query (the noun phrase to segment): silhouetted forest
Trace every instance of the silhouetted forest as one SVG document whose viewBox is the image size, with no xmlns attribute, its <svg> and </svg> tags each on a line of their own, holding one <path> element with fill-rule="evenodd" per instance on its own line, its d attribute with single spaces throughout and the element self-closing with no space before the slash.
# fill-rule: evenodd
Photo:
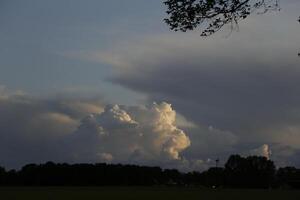
<svg viewBox="0 0 300 200">
<path fill-rule="evenodd" d="M 182 173 L 175 169 L 162 169 L 159 167 L 149 167 L 132 165 L 110 164 L 56 164 L 52 162 L 48 162 L 44 164 L 30 164 L 17 171 L 13 170 L 6 171 L 4 168 L 0 167 L 0 185 L 3 186 L 132 186 L 151 186 L 160 185 L 189 187 L 194 186 L 202 186 L 216 188 L 275 188 L 300 189 L 300 170 L 293 167 L 288 167 L 276 169 L 274 163 L 266 158 L 258 156 L 242 157 L 238 155 L 232 155 L 226 163 L 224 168 L 218 167 L 214 167 L 202 172 L 196 172 Z"/>
</svg>

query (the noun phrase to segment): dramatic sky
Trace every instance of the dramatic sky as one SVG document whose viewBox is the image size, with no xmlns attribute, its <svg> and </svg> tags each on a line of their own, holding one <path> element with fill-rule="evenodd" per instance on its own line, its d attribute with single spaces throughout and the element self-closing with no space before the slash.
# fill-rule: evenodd
<svg viewBox="0 0 300 200">
<path fill-rule="evenodd" d="M 297 55 L 300 50 L 300 24 L 296 21 L 299 17 L 300 0 L 281 0 L 281 11 L 252 16 L 239 23 L 239 30 L 231 33 L 230 27 L 226 27 L 215 35 L 205 38 L 200 37 L 200 30 L 185 33 L 171 32 L 163 21 L 166 16 L 162 0 L 7 0 L 0 0 L 0 165 L 9 168 L 16 168 L 31 162 L 39 163 L 51 160 L 57 162 L 92 162 L 129 163 L 147 165 L 155 165 L 183 170 L 202 170 L 214 164 L 214 160 L 219 158 L 223 164 L 230 154 L 253 155 L 262 155 L 274 160 L 278 166 L 293 165 L 300 167 L 300 59 Z"/>
</svg>

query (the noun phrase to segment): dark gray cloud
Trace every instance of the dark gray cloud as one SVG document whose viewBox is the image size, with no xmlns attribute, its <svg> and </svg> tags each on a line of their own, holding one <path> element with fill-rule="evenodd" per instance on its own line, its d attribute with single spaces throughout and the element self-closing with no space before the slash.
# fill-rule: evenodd
<svg viewBox="0 0 300 200">
<path fill-rule="evenodd" d="M 203 63 L 201 58 L 198 65 L 187 65 L 183 63 L 175 63 L 171 61 L 170 64 L 161 66 L 150 72 L 138 74 L 131 74 L 115 78 L 114 81 L 120 84 L 131 88 L 138 91 L 150 94 L 153 99 L 161 100 L 163 98 L 171 100 L 176 106 L 180 106 L 180 102 L 190 101 L 190 106 L 185 104 L 183 110 L 185 115 L 195 119 L 197 116 L 199 122 L 211 124 L 216 124 L 220 127 L 228 129 L 236 128 L 240 125 L 244 126 L 252 124 L 256 126 L 264 126 L 268 123 L 292 117 L 296 113 L 290 113 L 299 107 L 300 82 L 298 76 L 299 71 L 297 68 L 288 70 L 288 66 L 284 66 L 279 70 L 268 69 L 250 60 L 245 63 L 240 63 L 240 65 L 244 65 L 247 69 L 228 69 L 228 67 L 237 64 L 223 62 L 212 64 Z M 215 64 L 218 68 L 213 67 Z"/>
<path fill-rule="evenodd" d="M 299 98 L 300 89 L 298 76 L 300 72 L 298 59 L 286 54 L 281 54 L 285 49 L 275 52 L 273 56 L 265 60 L 265 57 L 270 57 L 271 51 L 261 55 L 265 49 L 259 50 L 260 46 L 254 49 L 231 47 L 230 51 L 215 43 L 213 48 L 206 49 L 205 42 L 203 48 L 200 42 L 192 46 L 196 49 L 190 50 L 190 47 L 180 46 L 179 42 L 174 39 L 173 41 L 159 46 L 161 54 L 154 54 L 145 46 L 144 55 L 126 65 L 132 64 L 130 68 L 121 72 L 119 75 L 113 78 L 114 82 L 119 84 L 149 95 L 151 99 L 158 100 L 164 99 L 172 102 L 186 116 L 198 122 L 214 125 L 221 128 L 237 131 L 241 128 L 261 127 L 265 127 L 269 124 L 277 124 L 286 121 L 292 122 L 298 118 Z M 174 41 L 174 53 L 170 52 L 172 45 Z M 250 56 L 247 55 L 247 51 L 251 50 Z M 243 43 L 247 46 L 247 41 Z M 150 61 L 154 59 L 154 64 Z M 197 44 L 199 47 L 195 48 Z"/>
<path fill-rule="evenodd" d="M 58 161 L 67 161 L 67 155 L 62 153 L 64 150 L 64 140 L 77 129 L 83 116 L 93 113 L 100 112 L 103 108 L 100 103 L 101 100 L 97 99 L 96 100 L 79 98 L 75 99 L 66 98 L 38 99 L 20 92 L 7 91 L 3 86 L 0 89 L 0 165 L 4 165 L 6 167 L 19 167 L 24 164 L 31 162 L 44 162 L 49 160 Z"/>
</svg>

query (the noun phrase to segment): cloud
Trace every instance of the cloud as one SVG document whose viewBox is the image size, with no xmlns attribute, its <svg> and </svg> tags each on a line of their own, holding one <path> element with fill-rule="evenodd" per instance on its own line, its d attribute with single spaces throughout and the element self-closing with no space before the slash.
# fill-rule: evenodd
<svg viewBox="0 0 300 200">
<path fill-rule="evenodd" d="M 195 128 L 186 129 L 190 138 L 192 142 L 190 148 L 186 149 L 183 154 L 187 159 L 192 160 L 203 159 L 201 160 L 214 159 L 222 159 L 224 162 L 228 157 L 229 155 L 237 152 L 239 150 L 234 147 L 238 144 L 239 140 L 238 136 L 228 131 L 220 130 L 215 128 L 211 126 L 207 127 L 203 125 Z"/>
<path fill-rule="evenodd" d="M 298 163 L 296 158 L 300 152 L 297 147 L 285 146 L 279 143 L 274 143 L 256 148 L 251 145 L 245 145 L 238 134 L 188 120 L 184 115 L 177 113 L 169 103 L 153 103 L 146 106 L 135 106 L 113 105 L 101 103 L 101 99 L 93 99 L 74 97 L 70 98 L 50 98 L 46 99 L 36 98 L 23 93 L 7 92 L 2 92 L 0 102 L 0 163 L 6 167 L 19 167 L 25 164 L 33 162 L 37 163 L 51 160 L 57 162 L 86 162 L 127 163 L 144 165 L 159 166 L 166 168 L 176 168 L 184 171 L 203 170 L 215 165 L 214 160 L 220 159 L 220 164 L 224 164 L 229 155 L 246 152 L 256 155 L 270 156 L 281 166 Z M 269 154 L 272 148 L 272 155 Z"/>
<path fill-rule="evenodd" d="M 177 167 L 183 163 L 184 159 L 181 155 L 181 152 L 190 146 L 191 142 L 186 133 L 176 125 L 176 113 L 169 103 L 152 104 L 151 106 L 141 106 L 105 105 L 100 105 L 101 100 L 97 99 L 69 98 L 55 98 L 41 99 L 24 94 L 17 95 L 13 92 L 2 92 L 0 102 L 0 163 L 6 167 L 17 167 L 32 162 L 44 162 L 50 160 L 58 162 L 103 162 L 126 163 L 141 164 Z M 185 120 L 181 120 L 183 124 L 192 124 Z"/>
<path fill-rule="evenodd" d="M 52 134 L 70 134 L 75 130 L 78 125 L 78 121 L 63 113 L 52 112 L 48 111 L 50 112 L 40 113 L 42 114 L 38 113 L 36 115 L 32 116 L 28 123 L 24 129 L 28 132 L 32 132 L 35 133 L 42 132 L 38 135 L 45 137 L 49 137 Z"/>
<path fill-rule="evenodd" d="M 268 159 L 270 159 L 271 153 L 271 149 L 270 151 L 269 145 L 265 144 L 260 147 L 255 149 L 254 149 L 250 151 L 250 155 L 254 155 L 266 157 Z"/>
<path fill-rule="evenodd" d="M 222 157 L 223 163 L 231 153 L 236 153 L 234 147 L 238 141 L 238 137 L 230 132 L 217 129 L 213 127 L 199 126 L 189 121 L 175 111 L 170 104 L 164 102 L 159 104 L 154 103 L 150 106 L 135 106 L 107 105 L 103 113 L 90 115 L 82 120 L 78 130 L 72 135 L 71 146 L 69 151 L 73 153 L 72 159 L 74 162 L 83 161 L 88 162 L 107 161 L 102 155 L 109 155 L 109 162 L 122 163 L 130 163 L 148 165 L 157 165 L 168 168 L 177 168 L 184 171 L 197 170 L 203 170 L 215 164 L 212 160 Z"/>
<path fill-rule="evenodd" d="M 209 146 L 214 144 L 215 149 L 231 148 L 236 139 L 233 134 L 210 127 L 199 126 L 188 120 L 182 115 L 177 113 L 169 103 L 153 103 L 146 106 L 135 106 L 113 105 L 102 103 L 100 99 L 92 99 L 76 97 L 36 98 L 24 93 L 2 92 L 0 102 L 0 163 L 6 167 L 13 168 L 32 162 L 39 163 L 51 160 L 57 162 L 89 162 L 126 163 L 176 168 L 187 171 L 194 170 L 203 170 L 212 165 L 208 156 L 213 154 Z"/>
<path fill-rule="evenodd" d="M 275 163 L 277 167 L 296 166 L 300 166 L 299 159 L 300 152 L 299 148 L 294 148 L 290 146 L 286 145 L 283 145 L 279 143 L 274 143 L 270 144 L 264 144 L 260 146 L 242 154 L 242 155 L 249 156 L 254 155 L 259 156 L 263 156 L 271 160 Z"/>
<path fill-rule="evenodd" d="M 86 159 L 95 162 L 98 160 L 98 155 L 110 155 L 112 162 L 130 162 L 140 164 L 156 164 L 163 165 L 174 160 L 183 160 L 179 153 L 189 147 L 191 142 L 185 132 L 177 127 L 175 123 L 176 119 L 176 113 L 172 108 L 170 104 L 165 103 L 157 104 L 156 103 L 151 106 L 145 107 L 132 106 L 130 107 L 115 105 L 106 107 L 103 113 L 91 115 L 81 121 L 81 124 L 76 132 L 74 133 L 73 144 L 74 159 L 79 160 Z"/>
<path fill-rule="evenodd" d="M 151 101 L 167 100 L 173 103 L 183 115 L 195 121 L 216 126 L 222 129 L 229 129 L 235 132 L 241 132 L 240 126 L 250 128 L 254 125 L 260 127 L 277 122 L 282 124 L 282 116 L 291 115 L 291 110 L 298 106 L 299 94 L 298 90 L 299 80 L 296 75 L 299 71 L 298 64 L 298 58 L 286 55 L 286 59 L 282 60 L 279 55 L 268 55 L 260 56 L 260 51 L 256 48 L 250 48 L 247 42 L 237 41 L 242 47 L 230 47 L 231 51 L 227 53 L 224 47 L 228 45 L 223 40 L 219 43 L 212 41 L 212 45 L 208 46 L 207 42 L 192 42 L 187 40 L 183 45 L 179 38 L 163 38 L 153 42 L 146 41 L 138 50 L 145 53 L 139 58 L 134 46 L 130 56 L 126 57 L 123 65 L 131 67 L 126 69 L 117 66 L 119 74 L 112 78 L 113 82 L 148 95 Z M 126 63 L 126 59 L 133 57 L 130 63 Z M 127 56 L 129 47 L 127 53 L 120 56 Z M 213 59 L 217 55 L 218 59 Z M 155 52 L 156 47 L 159 51 Z"/>
<path fill-rule="evenodd" d="M 73 116 L 76 116 L 76 118 L 81 118 L 91 113 L 99 113 L 103 112 L 104 107 L 103 106 L 101 100 L 94 99 L 90 100 L 87 99 L 85 100 L 76 99 L 72 98 L 74 99 L 70 101 L 66 100 L 62 100 L 60 103 L 60 105 L 63 109 L 66 112 Z"/>
<path fill-rule="evenodd" d="M 12 91 L 8 89 L 5 85 L 1 85 L 0 83 L 0 100 L 4 100 L 10 98 L 8 97 L 17 96 L 21 96 L 26 94 L 24 92 L 19 90 L 15 91 Z"/>
<path fill-rule="evenodd" d="M 0 164 L 9 167 L 19 167 L 24 164 L 31 162 L 42 162 L 50 160 L 57 161 L 65 161 L 68 157 L 64 149 L 65 139 L 77 129 L 83 116 L 89 115 L 92 111 L 97 112 L 101 110 L 100 100 L 98 99 L 93 101 L 92 99 L 76 98 L 77 99 L 57 98 L 39 99 L 18 91 L 16 92 L 6 89 L 2 89 L 0 96 Z"/>
</svg>

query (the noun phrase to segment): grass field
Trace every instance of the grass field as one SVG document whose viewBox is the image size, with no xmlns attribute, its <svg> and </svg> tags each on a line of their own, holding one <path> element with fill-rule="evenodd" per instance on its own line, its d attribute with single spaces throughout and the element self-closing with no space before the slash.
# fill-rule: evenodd
<svg viewBox="0 0 300 200">
<path fill-rule="evenodd" d="M 300 191 L 287 191 L 255 190 L 216 190 L 200 189 L 174 188 L 128 187 L 76 187 L 48 187 L 44 188 L 30 187 L 5 187 L 0 189 L 0 199 L 3 200 L 73 200 L 105 199 L 128 200 L 156 200 L 160 199 L 169 200 L 181 200 L 190 199 L 205 200 L 216 199 L 220 200 L 224 199 L 233 200 L 231 199 L 246 200 L 256 200 L 260 199 L 269 200 L 283 200 L 300 199 Z"/>
</svg>

